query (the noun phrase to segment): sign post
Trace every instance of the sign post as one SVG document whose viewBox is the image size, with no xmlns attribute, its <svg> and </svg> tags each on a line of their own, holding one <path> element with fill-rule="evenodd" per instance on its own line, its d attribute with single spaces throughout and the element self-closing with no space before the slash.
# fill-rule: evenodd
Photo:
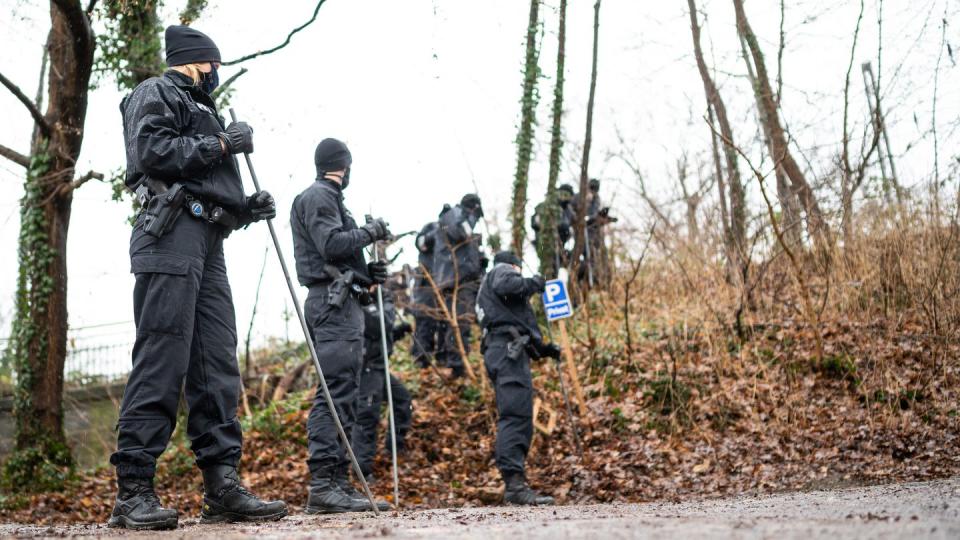
<svg viewBox="0 0 960 540">
<path fill-rule="evenodd" d="M 542 298 L 548 323 L 558 319 L 561 344 L 569 377 L 571 378 L 575 396 L 581 417 L 585 417 L 587 410 L 582 388 L 579 379 L 564 319 L 573 316 L 573 310 L 564 280 L 554 279 L 546 282 Z"/>
</svg>

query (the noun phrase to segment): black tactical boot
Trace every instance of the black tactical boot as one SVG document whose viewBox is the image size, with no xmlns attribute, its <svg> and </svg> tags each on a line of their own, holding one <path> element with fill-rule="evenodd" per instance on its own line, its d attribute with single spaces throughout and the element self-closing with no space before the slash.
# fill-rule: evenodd
<svg viewBox="0 0 960 540">
<path fill-rule="evenodd" d="M 364 493 L 356 489 L 350 481 L 346 470 L 338 470 L 335 477 L 335 482 L 342 492 L 348 496 L 352 502 L 350 512 L 358 512 L 371 511 L 369 500 Z M 378 510 L 383 511 L 389 510 L 389 504 L 384 501 L 380 501 L 375 499 Z"/>
<path fill-rule="evenodd" d="M 310 483 L 307 505 L 304 510 L 306 514 L 320 514 L 341 513 L 353 511 L 354 503 L 353 499 L 342 491 L 335 479 L 333 471 L 324 471 L 319 473 L 315 473 Z"/>
<path fill-rule="evenodd" d="M 236 467 L 228 465 L 211 465 L 202 470 L 204 485 L 204 497 L 200 523 L 236 522 L 241 521 L 277 521 L 287 515 L 287 507 L 283 501 L 264 501 L 248 491 L 240 484 Z"/>
<path fill-rule="evenodd" d="M 554 505 L 554 498 L 550 496 L 540 494 L 530 488 L 522 472 L 505 475 L 505 483 L 504 502 L 519 505 Z"/>
<path fill-rule="evenodd" d="M 131 529 L 175 529 L 178 525 L 178 512 L 174 509 L 163 508 L 154 490 L 152 478 L 120 477 L 118 481 L 118 494 L 114 509 L 108 523 L 108 527 L 123 527 Z"/>
</svg>

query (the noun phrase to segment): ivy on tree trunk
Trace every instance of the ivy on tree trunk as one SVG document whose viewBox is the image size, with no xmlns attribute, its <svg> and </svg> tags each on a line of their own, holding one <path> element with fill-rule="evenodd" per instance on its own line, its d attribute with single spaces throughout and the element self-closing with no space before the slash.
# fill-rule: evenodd
<svg viewBox="0 0 960 540">
<path fill-rule="evenodd" d="M 511 212 L 512 234 L 511 247 L 519 257 L 523 258 L 523 249 L 526 233 L 525 223 L 529 169 L 533 151 L 533 130 L 536 122 L 535 113 L 539 98 L 537 90 L 537 83 L 539 76 L 537 37 L 539 4 L 539 0 L 531 0 L 526 37 L 526 45 L 520 125 L 515 142 L 517 147 L 517 162 L 515 174 Z"/>
<path fill-rule="evenodd" d="M 559 217 L 559 209 L 556 191 L 560 168 L 560 160 L 563 142 L 562 137 L 563 89 L 564 84 L 566 21 L 567 0 L 561 0 L 559 10 L 557 65 L 552 110 L 551 145 L 550 149 L 548 182 L 540 232 L 541 240 L 538 244 L 538 256 L 540 260 L 540 271 L 542 275 L 555 278 L 560 266 L 554 262 L 558 260 L 561 248 L 557 232 L 557 224 Z"/>
<path fill-rule="evenodd" d="M 67 283 L 66 250 L 73 189 L 83 182 L 74 180 L 76 162 L 81 150 L 88 95 L 94 59 L 95 39 L 88 16 L 78 2 L 52 1 L 50 6 L 51 26 L 46 45 L 50 60 L 47 91 L 48 99 L 46 112 L 35 120 L 43 129 L 33 138 L 21 205 L 21 230 L 18 243 L 19 268 L 12 336 L 6 352 L 16 372 L 14 451 L 3 466 L 3 484 L 15 490 L 45 490 L 61 486 L 73 464 L 64 434 L 62 397 L 67 335 Z"/>
</svg>

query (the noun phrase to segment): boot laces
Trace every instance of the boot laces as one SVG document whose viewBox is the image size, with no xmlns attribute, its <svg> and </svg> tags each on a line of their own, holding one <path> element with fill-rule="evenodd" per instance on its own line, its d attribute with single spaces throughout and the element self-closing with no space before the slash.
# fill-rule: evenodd
<svg viewBox="0 0 960 540">
<path fill-rule="evenodd" d="M 236 470 L 232 470 L 223 477 L 230 481 L 228 484 L 219 490 L 218 497 L 222 497 L 228 493 L 235 492 L 249 498 L 255 498 L 257 497 L 246 489 L 239 480 L 238 474 Z"/>
<path fill-rule="evenodd" d="M 135 487 L 131 490 L 131 496 L 140 496 L 149 507 L 158 508 L 162 506 L 158 496 L 155 491 L 151 481 L 147 481 L 136 481 L 134 484 Z"/>
</svg>

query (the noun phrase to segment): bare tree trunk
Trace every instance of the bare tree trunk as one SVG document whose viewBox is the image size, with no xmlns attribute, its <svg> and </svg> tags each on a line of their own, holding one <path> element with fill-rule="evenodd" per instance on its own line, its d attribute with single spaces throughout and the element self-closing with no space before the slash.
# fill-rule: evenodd
<svg viewBox="0 0 960 540">
<path fill-rule="evenodd" d="M 728 253 L 728 258 L 731 265 L 736 268 L 738 276 L 744 266 L 746 239 L 746 223 L 747 215 L 744 185 L 739 172 L 737 151 L 733 146 L 735 140 L 723 100 L 711 76 L 704 58 L 700 42 L 700 31 L 695 0 L 687 0 L 690 15 L 695 57 L 703 83 L 711 121 L 715 117 L 721 134 L 724 140 L 723 151 L 726 163 L 726 180 L 723 177 L 716 148 L 716 134 L 711 134 L 714 138 L 714 149 L 716 173 L 718 178 L 718 184 L 721 188 L 721 211 L 725 213 L 726 199 L 722 192 L 725 184 L 728 190 L 730 207 L 729 222 L 724 224 L 729 233 L 729 242 L 731 246 Z"/>
<path fill-rule="evenodd" d="M 769 124 L 762 104 L 759 97 L 760 93 L 756 91 L 758 83 L 751 58 L 745 40 L 741 34 L 739 37 L 742 56 L 746 65 L 749 80 L 753 89 L 759 122 L 764 138 L 764 143 L 775 167 L 774 171 L 776 180 L 777 196 L 780 203 L 782 212 L 781 229 L 786 240 L 793 246 L 799 246 L 802 242 L 802 236 L 800 226 L 802 219 L 800 204 L 796 196 L 792 191 L 782 164 L 778 161 L 772 145 Z"/>
<path fill-rule="evenodd" d="M 585 134 L 578 193 L 580 202 L 577 206 L 574 226 L 575 232 L 575 243 L 572 256 L 571 267 L 574 278 L 578 275 L 580 258 L 584 252 L 586 239 L 585 235 L 587 206 L 586 197 L 589 187 L 589 160 L 592 141 L 592 127 L 597 77 L 598 52 L 599 19 L 601 0 L 596 0 L 594 7 L 594 15 L 591 77 L 587 110 Z M 575 278 L 571 283 L 578 283 Z M 579 289 L 579 283 L 576 288 Z"/>
<path fill-rule="evenodd" d="M 528 176 L 533 150 L 533 130 L 538 99 L 536 87 L 539 76 L 537 39 L 539 0 L 531 0 L 527 30 L 523 88 L 520 125 L 516 140 L 517 150 L 517 163 L 513 188 L 513 195 L 511 212 L 512 232 L 511 245 L 514 252 L 522 258 L 526 230 L 525 221 L 526 215 Z"/>
<path fill-rule="evenodd" d="M 859 185 L 854 185 L 853 174 L 850 159 L 849 101 L 851 77 L 859 34 L 864 12 L 864 0 L 860 0 L 860 9 L 853 36 L 848 66 L 845 77 L 844 90 L 844 103 L 842 133 L 841 164 L 841 228 L 845 245 L 849 245 L 852 239 L 853 225 L 853 196 Z"/>
<path fill-rule="evenodd" d="M 18 245 L 20 271 L 18 278 L 15 315 L 7 354 L 12 356 L 17 375 L 14 409 L 16 424 L 14 452 L 3 468 L 6 483 L 16 489 L 50 489 L 62 484 L 72 463 L 63 428 L 63 372 L 67 343 L 67 283 L 66 250 L 73 189 L 84 182 L 74 179 L 76 159 L 80 153 L 95 43 L 89 20 L 78 2 L 54 1 L 50 4 L 51 28 L 46 42 L 50 60 L 47 109 L 38 123 L 39 129 L 32 142 L 24 198 L 21 203 L 21 228 Z"/>
<path fill-rule="evenodd" d="M 549 160 L 549 169 L 545 211 L 541 224 L 540 236 L 542 240 L 539 246 L 540 271 L 542 275 L 555 278 L 559 268 L 555 262 L 559 259 L 560 246 L 557 231 L 557 225 L 559 217 L 556 189 L 560 170 L 560 162 L 562 147 L 562 129 L 563 95 L 565 60 L 566 18 L 567 0 L 561 0 L 559 10 L 557 63 L 552 110 L 551 145 Z"/>
<path fill-rule="evenodd" d="M 699 226 L 697 214 L 702 196 L 702 192 L 690 192 L 687 185 L 688 167 L 688 159 L 685 154 L 676 162 L 678 181 L 680 185 L 684 203 L 686 208 L 686 221 L 688 241 L 692 245 L 696 245 L 699 240 Z"/>
<path fill-rule="evenodd" d="M 816 245 L 825 253 L 829 253 L 831 244 L 829 230 L 812 189 L 790 151 L 785 132 L 780 120 L 764 59 L 755 35 L 750 26 L 743 7 L 743 0 L 733 0 L 736 16 L 738 33 L 744 38 L 750 51 L 756 71 L 756 83 L 754 90 L 760 105 L 769 133 L 773 158 L 775 163 L 780 163 L 793 191 L 799 199 L 806 213 L 808 230 Z"/>
</svg>

